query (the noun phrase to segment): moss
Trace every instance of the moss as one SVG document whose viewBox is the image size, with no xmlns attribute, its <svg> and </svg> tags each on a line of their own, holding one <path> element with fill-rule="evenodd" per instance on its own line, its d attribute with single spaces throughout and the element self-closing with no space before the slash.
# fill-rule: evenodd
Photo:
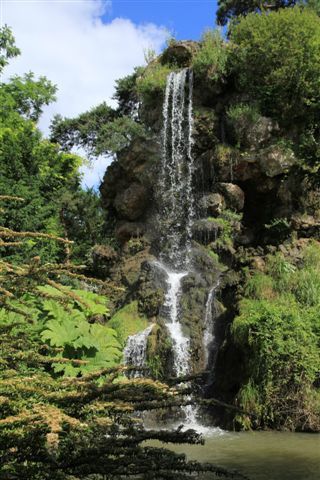
<svg viewBox="0 0 320 480">
<path fill-rule="evenodd" d="M 165 88 L 166 84 L 167 77 L 172 70 L 172 68 L 166 65 L 161 65 L 157 59 L 147 66 L 145 70 L 142 75 L 138 78 L 137 83 L 137 89 L 138 93 L 143 99 L 146 103 L 150 103 L 156 98 L 159 93 L 162 94 Z"/>
<path fill-rule="evenodd" d="M 115 314 L 108 323 L 108 326 L 115 329 L 118 333 L 120 342 L 124 345 L 129 335 L 134 335 L 140 331 L 144 330 L 148 326 L 148 322 L 147 317 L 138 312 L 138 302 L 134 301 L 127 305 L 126 305 Z"/>
<path fill-rule="evenodd" d="M 147 345 L 147 364 L 153 377 L 159 379 L 163 379 L 166 375 L 169 366 L 170 360 L 170 354 L 172 347 L 172 343 L 170 338 L 168 337 L 167 332 L 161 325 L 158 324 L 153 327 L 151 334 L 148 336 Z"/>
</svg>

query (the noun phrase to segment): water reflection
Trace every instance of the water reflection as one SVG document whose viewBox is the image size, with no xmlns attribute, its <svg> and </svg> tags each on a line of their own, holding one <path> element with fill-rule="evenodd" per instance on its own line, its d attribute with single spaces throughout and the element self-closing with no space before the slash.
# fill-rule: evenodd
<svg viewBox="0 0 320 480">
<path fill-rule="evenodd" d="M 320 480 L 320 435 L 279 432 L 227 432 L 223 433 L 213 430 L 205 432 L 206 444 L 202 446 L 169 445 L 171 450 L 181 453 L 186 453 L 190 460 L 197 460 L 201 462 L 210 462 L 230 469 L 234 469 L 246 475 L 252 480 Z M 207 474 L 198 478 L 209 480 L 217 477 Z M 151 444 L 156 445 L 156 441 Z"/>
</svg>

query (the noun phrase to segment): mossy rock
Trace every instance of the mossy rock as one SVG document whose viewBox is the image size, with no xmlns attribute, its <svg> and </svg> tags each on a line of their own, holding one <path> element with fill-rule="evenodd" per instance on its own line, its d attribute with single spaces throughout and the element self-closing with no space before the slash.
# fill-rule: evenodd
<svg viewBox="0 0 320 480">
<path fill-rule="evenodd" d="M 180 42 L 172 41 L 168 47 L 163 53 L 160 58 L 161 64 L 166 65 L 164 64 L 181 67 L 187 67 L 191 64 L 193 56 L 195 52 L 199 47 L 196 42 L 188 41 Z"/>
<path fill-rule="evenodd" d="M 147 364 L 151 372 L 154 377 L 160 379 L 164 379 L 172 369 L 173 356 L 172 355 L 172 341 L 167 331 L 167 330 L 163 324 L 157 324 L 153 327 L 152 331 L 148 337 L 147 344 Z"/>
<path fill-rule="evenodd" d="M 148 321 L 147 317 L 138 312 L 138 301 L 133 301 L 122 308 L 114 315 L 108 323 L 108 326 L 114 329 L 118 332 L 120 342 L 124 345 L 126 343 L 128 336 L 134 335 L 148 327 Z"/>
</svg>

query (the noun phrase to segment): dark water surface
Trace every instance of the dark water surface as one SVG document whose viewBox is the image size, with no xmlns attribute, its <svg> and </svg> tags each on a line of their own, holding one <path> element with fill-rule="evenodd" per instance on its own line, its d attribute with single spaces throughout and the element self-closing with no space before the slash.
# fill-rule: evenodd
<svg viewBox="0 0 320 480">
<path fill-rule="evenodd" d="M 205 446 L 191 445 L 162 445 L 176 452 L 187 454 L 188 459 L 203 462 L 210 462 L 229 469 L 234 469 L 246 475 L 252 480 L 320 480 L 320 435 L 282 432 L 224 432 L 218 429 L 208 430 L 204 434 L 206 441 Z M 201 479 L 213 479 L 212 475 L 201 476 Z M 152 442 L 152 446 L 159 446 L 160 442 Z"/>
</svg>

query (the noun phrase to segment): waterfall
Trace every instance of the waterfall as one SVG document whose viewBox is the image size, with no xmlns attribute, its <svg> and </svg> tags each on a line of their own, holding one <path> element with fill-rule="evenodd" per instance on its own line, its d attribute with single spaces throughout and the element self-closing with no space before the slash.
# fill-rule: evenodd
<svg viewBox="0 0 320 480">
<path fill-rule="evenodd" d="M 172 72 L 168 75 L 163 106 L 162 157 L 158 195 L 158 203 L 160 214 L 160 262 L 156 263 L 167 273 L 167 291 L 163 308 L 163 313 L 166 318 L 167 327 L 173 342 L 174 360 L 174 373 L 179 376 L 188 374 L 190 370 L 190 339 L 184 334 L 180 319 L 181 282 L 190 269 L 190 256 L 192 232 L 192 225 L 194 218 L 194 203 L 192 183 L 193 178 L 194 164 L 192 153 L 193 106 L 192 102 L 193 88 L 193 75 L 191 70 L 184 69 L 178 72 Z"/>
<path fill-rule="evenodd" d="M 182 271 L 188 266 L 191 243 L 191 231 L 194 218 L 194 202 L 192 188 L 192 181 L 194 166 L 192 151 L 193 108 L 192 104 L 193 76 L 191 70 L 185 69 L 178 72 L 171 72 L 167 79 L 163 111 L 162 154 L 162 162 L 159 182 L 158 199 L 160 214 L 161 233 L 160 244 L 160 259 L 166 264 L 170 265 L 173 270 Z"/>
<path fill-rule="evenodd" d="M 174 373 L 178 376 L 186 375 L 191 372 L 190 339 L 183 330 L 180 315 L 180 303 L 182 291 L 182 281 L 191 269 L 190 260 L 192 233 L 192 226 L 195 216 L 194 207 L 193 184 L 194 160 L 192 154 L 193 140 L 192 136 L 193 124 L 193 75 L 191 70 L 185 69 L 178 72 L 172 72 L 168 75 L 163 106 L 162 159 L 158 190 L 158 198 L 160 233 L 160 251 L 158 267 L 166 272 L 167 290 L 162 312 L 166 320 L 166 325 L 173 343 Z M 191 405 L 183 408 L 188 423 L 196 424 L 195 416 L 196 410 Z"/>
<path fill-rule="evenodd" d="M 217 283 L 210 289 L 208 295 L 206 303 L 205 310 L 204 327 L 205 325 L 203 340 L 204 345 L 205 349 L 205 364 L 208 365 L 210 351 L 215 339 L 214 334 L 214 318 L 215 314 L 214 309 L 214 304 L 215 294 L 220 284 L 220 279 L 218 279 Z"/>
<path fill-rule="evenodd" d="M 154 325 L 152 324 L 142 331 L 134 335 L 128 337 L 125 349 L 124 350 L 124 364 L 128 366 L 144 367 L 146 364 L 146 359 L 147 343 L 148 337 L 151 332 Z M 135 377 L 144 376 L 141 372 L 137 371 L 131 376 Z"/>
</svg>

